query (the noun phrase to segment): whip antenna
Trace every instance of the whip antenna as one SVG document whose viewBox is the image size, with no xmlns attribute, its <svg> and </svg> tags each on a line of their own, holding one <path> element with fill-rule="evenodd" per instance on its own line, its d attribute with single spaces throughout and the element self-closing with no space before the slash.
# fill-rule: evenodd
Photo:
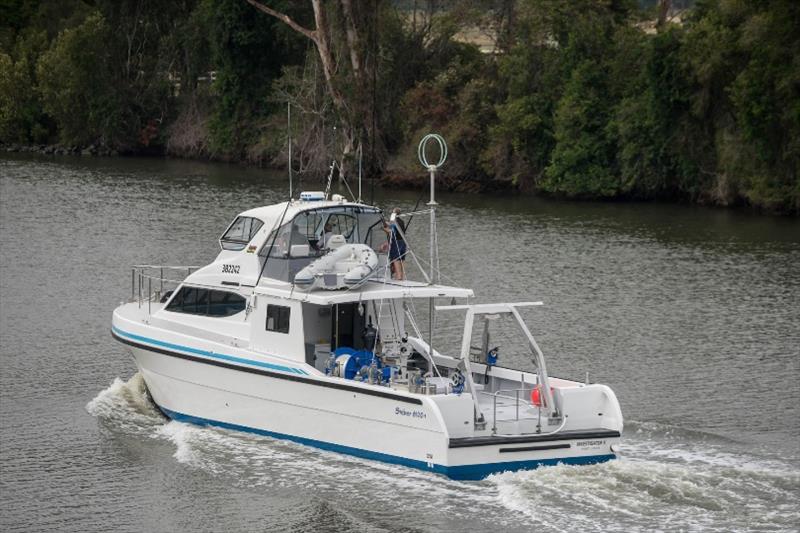
<svg viewBox="0 0 800 533">
<path fill-rule="evenodd" d="M 289 186 L 289 197 L 291 201 L 293 194 L 292 169 L 292 146 L 291 123 L 291 103 L 287 99 L 287 128 L 288 150 L 288 164 Z"/>
</svg>

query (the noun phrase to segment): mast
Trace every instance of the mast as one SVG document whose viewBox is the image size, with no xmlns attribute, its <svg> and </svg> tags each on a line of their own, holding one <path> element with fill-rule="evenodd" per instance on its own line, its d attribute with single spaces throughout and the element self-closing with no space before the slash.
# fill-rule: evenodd
<svg viewBox="0 0 800 533">
<path fill-rule="evenodd" d="M 289 198 L 291 202 L 293 194 L 292 169 L 292 147 L 291 124 L 291 105 L 290 101 L 287 101 L 287 127 L 288 149 L 288 165 L 289 187 Z"/>
<path fill-rule="evenodd" d="M 430 275 L 429 284 L 433 285 L 439 282 L 438 253 L 436 223 L 435 178 L 437 170 L 442 166 L 447 157 L 447 146 L 443 137 L 439 134 L 431 133 L 422 138 L 418 147 L 418 157 L 421 164 L 430 172 L 430 199 L 427 204 L 430 208 Z M 429 355 L 432 362 L 434 351 L 433 344 L 435 320 L 435 297 L 430 297 L 429 302 Z M 428 142 L 435 139 L 439 147 L 439 160 L 434 164 L 428 161 L 426 150 Z"/>
</svg>

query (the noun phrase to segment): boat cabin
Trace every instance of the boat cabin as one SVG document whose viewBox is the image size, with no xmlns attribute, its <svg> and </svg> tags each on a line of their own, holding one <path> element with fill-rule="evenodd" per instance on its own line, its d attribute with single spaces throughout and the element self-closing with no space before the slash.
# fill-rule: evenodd
<svg viewBox="0 0 800 533">
<path fill-rule="evenodd" d="M 321 290 L 307 292 L 272 286 L 257 287 L 253 296 L 251 342 L 253 349 L 273 355 L 292 354 L 293 359 L 307 363 L 324 373 L 332 373 L 330 356 L 355 353 L 363 355 L 362 363 L 369 364 L 373 353 L 381 353 L 386 360 L 399 360 L 420 350 L 427 352 L 427 348 L 416 342 L 421 336 L 410 304 L 412 299 L 423 299 L 426 305 L 431 298 L 468 298 L 473 296 L 473 290 L 463 288 L 424 284 L 420 282 L 370 279 L 356 290 L 331 291 Z"/>
<path fill-rule="evenodd" d="M 293 283 L 297 273 L 317 259 L 325 255 L 336 244 L 363 244 L 378 252 L 387 239 L 383 230 L 384 218 L 379 208 L 347 201 L 336 194 L 332 200 L 325 200 L 314 196 L 241 212 L 230 224 L 219 239 L 220 252 L 214 262 L 193 274 L 193 280 L 213 285 L 237 283 L 241 285 L 255 286 L 261 280 Z"/>
</svg>

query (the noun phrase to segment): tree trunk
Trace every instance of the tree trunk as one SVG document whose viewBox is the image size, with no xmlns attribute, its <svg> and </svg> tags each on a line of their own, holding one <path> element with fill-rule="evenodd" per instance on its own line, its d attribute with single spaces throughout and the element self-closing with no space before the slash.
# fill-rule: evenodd
<svg viewBox="0 0 800 533">
<path fill-rule="evenodd" d="M 375 17 L 363 11 L 368 6 L 354 5 L 352 0 L 340 0 L 344 24 L 345 42 L 335 42 L 333 30 L 326 16 L 326 4 L 321 0 L 311 0 L 316 28 L 312 30 L 302 26 L 285 14 L 274 10 L 255 0 L 245 0 L 250 4 L 265 13 L 280 20 L 295 30 L 313 41 L 319 56 L 328 91 L 340 121 L 336 135 L 341 139 L 342 151 L 341 167 L 347 175 L 351 174 L 351 160 L 359 144 L 363 143 L 365 136 L 381 146 L 376 130 L 377 125 L 373 128 L 374 98 L 369 95 L 370 82 L 374 82 L 376 58 L 366 59 L 367 53 L 364 36 L 376 23 Z M 334 43 L 344 49 L 350 60 L 350 72 L 339 68 L 335 60 Z M 340 87 L 348 84 L 355 89 L 346 97 Z M 380 168 L 380 163 L 372 160 L 367 167 Z M 373 148 L 372 152 L 380 159 L 384 152 Z M 377 13 L 377 0 L 375 4 L 370 3 Z"/>
<path fill-rule="evenodd" d="M 659 31 L 665 26 L 671 6 L 671 0 L 658 0 L 657 9 L 657 16 L 656 27 Z"/>
</svg>

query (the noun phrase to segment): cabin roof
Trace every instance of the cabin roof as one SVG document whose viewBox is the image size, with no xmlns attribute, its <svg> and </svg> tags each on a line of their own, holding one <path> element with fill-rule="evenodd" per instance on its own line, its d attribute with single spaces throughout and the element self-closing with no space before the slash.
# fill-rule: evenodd
<svg viewBox="0 0 800 533">
<path fill-rule="evenodd" d="M 445 297 L 450 298 L 469 298 L 474 297 L 473 289 L 441 285 L 431 285 L 421 282 L 406 280 L 369 280 L 356 289 L 342 290 L 331 290 L 317 289 L 309 291 L 300 290 L 281 282 L 273 283 L 267 278 L 263 278 L 261 282 L 256 289 L 256 293 L 283 298 L 297 300 L 319 305 L 329 305 L 342 303 L 384 299 Z"/>
<path fill-rule="evenodd" d="M 323 208 L 342 207 L 356 207 L 364 209 L 380 211 L 377 207 L 354 202 L 326 200 L 322 201 L 312 201 L 292 200 L 292 201 L 253 208 L 238 214 L 238 216 L 259 218 L 263 223 L 268 232 L 272 230 L 283 217 L 283 221 L 287 222 L 293 219 L 299 213 Z M 285 217 L 284 210 L 286 211 Z"/>
</svg>

